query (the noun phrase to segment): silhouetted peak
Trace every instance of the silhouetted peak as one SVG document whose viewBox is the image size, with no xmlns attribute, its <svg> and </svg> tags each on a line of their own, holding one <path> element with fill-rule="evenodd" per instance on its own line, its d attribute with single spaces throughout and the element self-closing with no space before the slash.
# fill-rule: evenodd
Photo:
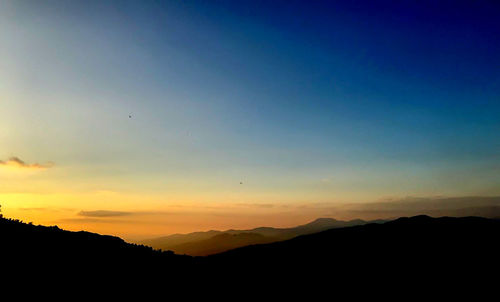
<svg viewBox="0 0 500 302">
<path fill-rule="evenodd" d="M 264 231 L 275 230 L 275 228 L 269 227 L 258 227 L 251 230 L 252 231 Z"/>
<path fill-rule="evenodd" d="M 330 225 L 338 223 L 339 221 L 333 218 L 319 218 L 302 226 L 319 226 Z"/>
<path fill-rule="evenodd" d="M 422 219 L 427 220 L 433 219 L 433 218 L 427 215 L 419 215 L 412 217 L 412 219 L 416 219 L 418 220 Z"/>
<path fill-rule="evenodd" d="M 406 217 L 401 217 L 395 220 L 396 221 L 405 221 L 409 220 L 414 221 L 425 221 L 432 220 L 433 218 L 427 215 L 416 215 L 418 216 Z"/>
<path fill-rule="evenodd" d="M 312 222 L 316 223 L 317 221 L 317 223 L 328 222 L 334 222 L 339 221 L 333 218 L 318 218 Z"/>
</svg>

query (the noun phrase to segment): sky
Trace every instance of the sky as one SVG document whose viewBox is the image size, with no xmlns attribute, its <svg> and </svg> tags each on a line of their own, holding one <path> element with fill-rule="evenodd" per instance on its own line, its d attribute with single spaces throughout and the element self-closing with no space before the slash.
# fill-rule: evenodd
<svg viewBox="0 0 500 302">
<path fill-rule="evenodd" d="M 0 203 L 5 216 L 77 230 L 86 230 L 135 238 L 201 230 L 296 225 L 320 217 L 360 218 L 354 214 L 328 209 L 375 202 L 413 198 L 491 197 L 500 195 L 500 4 L 496 1 L 116 1 L 0 1 Z"/>
</svg>

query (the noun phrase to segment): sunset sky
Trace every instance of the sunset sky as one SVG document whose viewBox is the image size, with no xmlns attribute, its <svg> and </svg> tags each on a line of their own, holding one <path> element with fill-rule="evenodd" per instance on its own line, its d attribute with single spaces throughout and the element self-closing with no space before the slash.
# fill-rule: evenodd
<svg viewBox="0 0 500 302">
<path fill-rule="evenodd" d="M 298 225 L 319 217 L 354 218 L 360 216 L 341 209 L 358 204 L 409 199 L 500 195 L 500 5 L 497 1 L 260 1 L 0 1 L 0 202 L 4 216 L 77 230 L 86 230 L 133 239 L 200 230 Z"/>
</svg>

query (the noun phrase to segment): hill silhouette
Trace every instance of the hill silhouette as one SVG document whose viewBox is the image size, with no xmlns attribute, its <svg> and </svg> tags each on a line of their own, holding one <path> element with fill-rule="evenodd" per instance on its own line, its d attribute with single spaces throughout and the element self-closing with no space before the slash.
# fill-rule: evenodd
<svg viewBox="0 0 500 302">
<path fill-rule="evenodd" d="M 84 232 L 68 232 L 55 227 L 37 226 L 7 219 L 0 218 L 2 274 L 10 276 L 9 280 L 24 280 L 22 284 L 33 280 L 45 286 L 56 284 L 80 288 L 80 284 L 86 284 L 86 289 L 93 289 L 97 286 L 116 284 L 139 288 L 148 287 L 162 288 L 166 286 L 171 290 L 183 289 L 183 293 L 207 293 L 207 291 L 196 292 L 197 287 L 212 291 L 219 289 L 228 294 L 235 290 L 257 292 L 270 289 L 293 296 L 293 290 L 286 288 L 292 285 L 298 288 L 333 288 L 365 292 L 382 289 L 388 286 L 393 290 L 404 288 L 421 291 L 432 289 L 453 291 L 479 284 L 487 289 L 497 279 L 488 277 L 500 268 L 498 259 L 500 226 L 500 220 L 472 217 L 459 218 L 416 216 L 383 223 L 375 223 L 327 230 L 317 233 L 299 236 L 289 240 L 243 247 L 206 257 L 179 256 L 171 252 L 156 251 L 149 247 L 127 243 L 119 238 Z M 26 279 L 25 276 L 45 276 L 41 279 Z M 250 233 L 245 235 L 252 237 L 261 235 Z M 220 234 L 226 237 L 233 234 Z"/>
<path fill-rule="evenodd" d="M 9 259 L 2 264 L 5 271 L 7 265 L 17 271 L 51 272 L 58 275 L 67 275 L 84 274 L 99 271 L 102 278 L 115 276 L 126 271 L 127 275 L 150 271 L 152 267 L 173 269 L 189 267 L 192 261 L 191 257 L 176 255 L 172 252 L 155 250 L 150 247 L 128 243 L 117 237 L 97 234 L 83 231 L 77 232 L 63 230 L 55 226 L 38 226 L 11 219 L 0 218 L 1 259 Z"/>
<path fill-rule="evenodd" d="M 286 240 L 293 238 L 297 236 L 310 234 L 330 229 L 372 223 L 380 223 L 384 220 L 370 221 L 369 222 L 361 220 L 342 221 L 331 218 L 318 218 L 310 223 L 290 228 L 283 228 L 261 227 L 248 230 L 237 230 L 217 231 L 213 230 L 205 232 L 197 232 L 185 234 L 176 234 L 142 241 L 139 243 L 158 249 L 173 251 L 178 254 L 184 254 L 194 256 L 206 256 L 249 245 L 268 243 Z"/>
<path fill-rule="evenodd" d="M 274 273 L 281 275 L 292 267 L 294 271 L 313 273 L 318 269 L 332 269 L 336 272 L 342 272 L 345 276 L 358 277 L 359 272 L 375 272 L 383 276 L 388 273 L 405 275 L 409 272 L 426 274 L 430 271 L 447 274 L 464 270 L 478 271 L 482 268 L 498 266 L 497 256 L 500 251 L 497 238 L 500 233 L 500 220 L 473 217 L 455 218 L 448 217 L 434 218 L 426 216 L 416 216 L 409 218 L 401 218 L 381 224 L 371 224 L 335 229 L 298 237 L 285 241 L 239 248 L 209 257 L 211 264 L 218 263 L 239 262 L 240 268 L 255 271 L 271 266 Z"/>
</svg>

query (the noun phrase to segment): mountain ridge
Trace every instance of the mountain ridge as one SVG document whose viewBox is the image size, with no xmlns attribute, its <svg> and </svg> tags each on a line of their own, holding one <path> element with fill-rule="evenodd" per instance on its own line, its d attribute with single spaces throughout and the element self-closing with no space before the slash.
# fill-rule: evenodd
<svg viewBox="0 0 500 302">
<path fill-rule="evenodd" d="M 311 222 L 293 227 L 285 228 L 259 227 L 247 230 L 239 230 L 231 229 L 224 231 L 211 230 L 204 232 L 196 232 L 184 234 L 176 234 L 140 241 L 139 243 L 158 249 L 165 250 L 170 250 L 176 253 L 194 256 L 205 256 L 248 245 L 259 244 L 287 240 L 302 235 L 310 234 L 332 228 L 360 225 L 372 222 L 380 223 L 385 221 L 383 220 L 363 221 L 365 220 L 357 219 L 346 221 L 338 220 L 333 218 L 317 218 Z M 228 242 L 221 242 L 217 237 L 214 241 L 213 238 L 219 235 L 224 234 L 241 235 L 239 234 L 258 234 L 265 237 L 247 237 L 243 236 L 225 237 Z M 245 242 L 244 238 L 248 239 Z"/>
</svg>

